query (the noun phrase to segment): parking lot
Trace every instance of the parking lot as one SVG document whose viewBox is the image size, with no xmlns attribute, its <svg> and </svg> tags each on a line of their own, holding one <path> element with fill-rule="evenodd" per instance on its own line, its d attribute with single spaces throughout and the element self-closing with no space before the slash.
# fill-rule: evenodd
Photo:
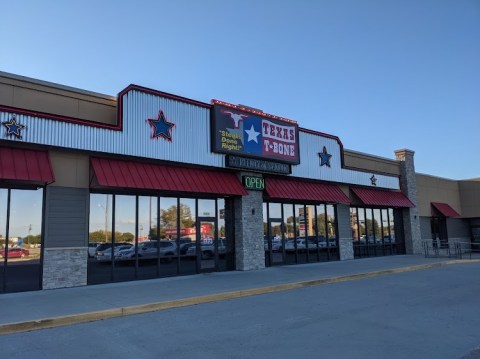
<svg viewBox="0 0 480 359">
<path fill-rule="evenodd" d="M 135 358 L 287 358 L 300 356 L 308 358 L 461 358 L 480 346 L 478 306 L 480 290 L 479 262 L 470 261 L 466 263 L 440 266 L 434 268 L 377 275 L 356 280 L 354 276 L 336 282 L 237 298 L 80 324 L 0 336 L 0 343 L 4 357 L 27 358 L 95 358 L 100 357 Z M 246 273 L 230 272 L 150 281 L 150 292 L 146 283 L 124 283 L 39 293 L 37 297 L 67 295 L 77 298 L 85 294 L 84 307 L 101 292 L 104 299 L 111 293 L 110 303 L 137 304 L 143 295 L 149 303 L 161 292 L 170 293 L 170 298 L 181 298 L 190 295 L 260 286 L 344 273 L 349 275 L 371 270 L 389 268 L 388 259 L 393 263 L 401 263 L 405 256 L 376 258 L 357 261 L 324 263 L 271 268 L 266 270 Z M 5 295 L 6 302 L 20 299 L 22 293 Z M 433 263 L 438 260 L 418 258 L 417 263 Z M 98 299 L 94 302 L 96 311 L 102 306 Z M 139 298 L 134 303 L 132 291 L 136 291 Z M 22 310 L 34 310 L 31 303 Z M 56 314 L 61 315 L 62 304 Z M 36 300 L 29 294 L 29 301 Z"/>
</svg>

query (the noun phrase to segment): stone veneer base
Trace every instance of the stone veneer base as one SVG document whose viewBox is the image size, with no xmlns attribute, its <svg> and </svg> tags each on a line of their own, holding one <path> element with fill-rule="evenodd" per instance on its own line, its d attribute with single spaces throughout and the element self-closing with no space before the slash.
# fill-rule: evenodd
<svg viewBox="0 0 480 359">
<path fill-rule="evenodd" d="M 42 285 L 43 289 L 50 289 L 70 287 L 83 286 L 87 284 L 87 265 L 88 247 L 77 247 L 75 248 L 44 248 L 43 273 L 43 278 Z"/>
</svg>

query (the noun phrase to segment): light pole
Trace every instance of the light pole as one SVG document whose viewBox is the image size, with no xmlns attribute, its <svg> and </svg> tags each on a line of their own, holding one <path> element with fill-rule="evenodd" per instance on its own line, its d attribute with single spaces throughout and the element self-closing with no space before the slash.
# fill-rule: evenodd
<svg viewBox="0 0 480 359">
<path fill-rule="evenodd" d="M 105 242 L 108 242 L 108 211 L 109 205 L 108 194 L 106 197 L 106 202 L 105 207 L 103 204 L 99 203 L 98 206 L 103 208 L 105 213 L 104 218 L 105 216 L 105 229 L 104 227 L 105 235 Z"/>
</svg>

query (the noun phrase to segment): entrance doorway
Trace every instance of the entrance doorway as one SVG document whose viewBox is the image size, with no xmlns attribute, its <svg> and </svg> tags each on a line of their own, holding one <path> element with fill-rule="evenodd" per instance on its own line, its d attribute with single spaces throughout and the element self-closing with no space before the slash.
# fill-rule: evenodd
<svg viewBox="0 0 480 359">
<path fill-rule="evenodd" d="M 446 217 L 431 217 L 431 229 L 432 235 L 433 245 L 442 248 L 448 248 L 448 239 L 446 221 Z"/>
<path fill-rule="evenodd" d="M 284 264 L 285 243 L 285 239 L 282 234 L 282 220 L 278 218 L 268 219 L 268 226 L 266 238 L 264 239 L 265 257 L 267 266 Z"/>
<path fill-rule="evenodd" d="M 211 272 L 217 270 L 218 264 L 219 253 L 222 249 L 218 239 L 218 234 L 216 222 L 216 217 L 197 217 L 196 228 L 196 260 L 198 272 Z"/>
</svg>

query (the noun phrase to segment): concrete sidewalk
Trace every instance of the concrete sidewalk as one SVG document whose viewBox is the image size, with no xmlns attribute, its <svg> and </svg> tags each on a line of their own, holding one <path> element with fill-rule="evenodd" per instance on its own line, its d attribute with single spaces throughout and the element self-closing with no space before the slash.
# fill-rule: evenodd
<svg viewBox="0 0 480 359">
<path fill-rule="evenodd" d="M 40 291 L 5 294 L 0 295 L 0 305 L 2 312 L 0 319 L 0 334 L 4 334 L 53 327 L 172 308 L 274 292 L 302 287 L 359 279 L 382 275 L 432 268 L 444 265 L 479 262 L 478 260 L 451 260 L 443 258 L 425 258 L 421 256 L 406 255 L 382 257 L 338 262 L 328 262 L 290 266 L 272 267 L 262 270 L 243 272 L 224 272 L 129 282 Z"/>
</svg>

